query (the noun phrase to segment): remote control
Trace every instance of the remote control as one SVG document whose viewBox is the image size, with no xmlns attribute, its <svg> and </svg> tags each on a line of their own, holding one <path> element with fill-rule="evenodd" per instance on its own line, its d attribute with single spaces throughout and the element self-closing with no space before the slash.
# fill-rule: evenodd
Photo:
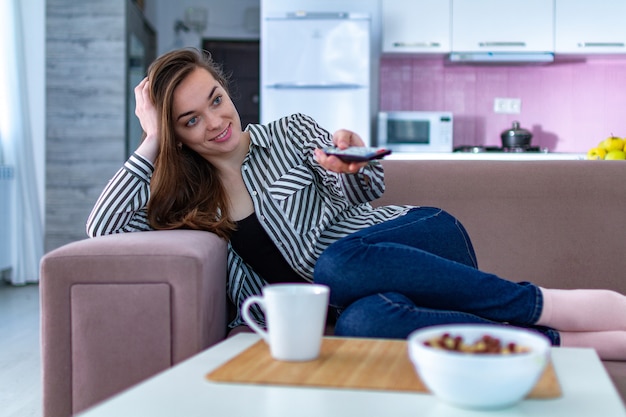
<svg viewBox="0 0 626 417">
<path fill-rule="evenodd" d="M 333 155 L 345 162 L 364 162 L 382 158 L 387 155 L 391 154 L 391 150 L 383 148 L 363 147 L 351 147 L 342 150 L 335 147 L 330 147 L 323 150 L 328 155 Z"/>
</svg>

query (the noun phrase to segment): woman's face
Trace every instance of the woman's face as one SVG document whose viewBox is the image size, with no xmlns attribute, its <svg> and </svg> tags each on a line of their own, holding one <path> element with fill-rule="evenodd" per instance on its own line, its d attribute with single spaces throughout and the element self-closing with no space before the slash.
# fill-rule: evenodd
<svg viewBox="0 0 626 417">
<path fill-rule="evenodd" d="M 204 157 L 219 156 L 234 151 L 240 143 L 242 131 L 240 117 L 229 96 L 219 82 L 206 70 L 202 68 L 196 68 L 175 88 L 173 100 L 173 116 L 174 128 L 177 138 L 184 144 Z"/>
</svg>

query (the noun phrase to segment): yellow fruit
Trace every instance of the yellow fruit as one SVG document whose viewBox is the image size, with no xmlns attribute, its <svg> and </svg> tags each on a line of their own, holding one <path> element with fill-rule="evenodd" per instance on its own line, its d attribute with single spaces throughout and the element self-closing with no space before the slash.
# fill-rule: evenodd
<svg viewBox="0 0 626 417">
<path fill-rule="evenodd" d="M 604 159 L 607 153 L 607 151 L 603 148 L 596 147 L 591 149 L 587 152 L 587 159 L 592 160 L 600 160 Z"/>
<path fill-rule="evenodd" d="M 626 153 L 622 150 L 612 150 L 608 152 L 607 153 L 604 159 L 607 160 L 626 160 Z"/>
<path fill-rule="evenodd" d="M 624 149 L 625 142 L 622 138 L 615 136 L 611 136 L 603 141 L 603 148 L 604 148 L 608 151 L 616 150 L 620 150 L 620 151 Z"/>
</svg>

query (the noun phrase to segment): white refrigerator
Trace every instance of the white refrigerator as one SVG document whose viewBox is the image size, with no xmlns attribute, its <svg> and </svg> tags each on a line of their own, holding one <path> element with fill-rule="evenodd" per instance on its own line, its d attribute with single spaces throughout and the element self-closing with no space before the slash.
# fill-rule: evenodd
<svg viewBox="0 0 626 417">
<path fill-rule="evenodd" d="M 303 113 L 311 116 L 324 128 L 332 132 L 342 128 L 353 130 L 361 136 L 367 145 L 371 144 L 370 87 L 370 17 L 364 13 L 320 12 L 291 12 L 264 16 L 261 25 L 261 86 L 260 113 L 261 123 L 266 123 L 294 113 Z"/>
</svg>

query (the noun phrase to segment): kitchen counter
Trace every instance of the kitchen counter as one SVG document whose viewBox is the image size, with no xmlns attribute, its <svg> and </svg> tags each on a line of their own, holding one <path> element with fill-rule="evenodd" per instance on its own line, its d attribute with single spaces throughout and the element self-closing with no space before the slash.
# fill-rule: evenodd
<svg viewBox="0 0 626 417">
<path fill-rule="evenodd" d="M 417 153 L 395 152 L 385 158 L 387 159 L 404 160 L 483 160 L 506 161 L 522 161 L 545 160 L 586 160 L 586 154 L 580 153 L 550 153 L 530 152 L 524 153 L 502 152 L 485 152 L 481 153 L 461 152 L 439 153 Z"/>
</svg>

